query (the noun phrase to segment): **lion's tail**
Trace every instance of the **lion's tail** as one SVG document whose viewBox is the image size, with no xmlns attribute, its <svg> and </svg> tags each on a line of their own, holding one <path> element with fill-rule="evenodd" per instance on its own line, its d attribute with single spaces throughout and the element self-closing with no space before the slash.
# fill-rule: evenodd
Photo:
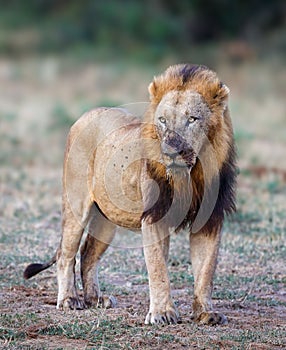
<svg viewBox="0 0 286 350">
<path fill-rule="evenodd" d="M 47 269 L 55 263 L 57 259 L 57 252 L 51 259 L 51 260 L 46 263 L 41 264 L 39 263 L 33 263 L 27 266 L 23 274 L 24 279 L 28 279 L 39 273 L 44 270 Z"/>
</svg>

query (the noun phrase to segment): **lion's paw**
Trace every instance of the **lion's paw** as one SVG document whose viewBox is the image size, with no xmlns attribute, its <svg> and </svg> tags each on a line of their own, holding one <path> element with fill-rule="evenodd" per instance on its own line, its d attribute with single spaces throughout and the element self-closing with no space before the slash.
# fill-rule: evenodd
<svg viewBox="0 0 286 350">
<path fill-rule="evenodd" d="M 85 308 L 85 304 L 77 297 L 67 297 L 58 303 L 57 307 L 58 309 L 69 310 L 81 310 Z"/>
<path fill-rule="evenodd" d="M 117 302 L 116 298 L 113 296 L 101 296 L 98 300 L 97 306 L 99 307 L 106 308 L 114 308 L 116 306 Z"/>
<path fill-rule="evenodd" d="M 94 296 L 85 296 L 85 305 L 88 307 L 108 308 L 113 308 L 116 306 L 117 302 L 116 298 L 113 296 L 102 296 L 98 297 L 93 295 Z"/>
<path fill-rule="evenodd" d="M 195 323 L 196 322 L 200 324 L 209 325 L 213 326 L 214 325 L 226 325 L 228 322 L 226 316 L 220 313 L 211 311 L 209 312 L 203 312 L 197 316 L 194 316 Z"/>
<path fill-rule="evenodd" d="M 180 322 L 180 318 L 178 313 L 175 308 L 172 308 L 165 311 L 159 311 L 153 310 L 155 311 L 149 311 L 145 319 L 145 324 L 163 324 L 161 325 L 168 324 L 175 324 Z"/>
</svg>

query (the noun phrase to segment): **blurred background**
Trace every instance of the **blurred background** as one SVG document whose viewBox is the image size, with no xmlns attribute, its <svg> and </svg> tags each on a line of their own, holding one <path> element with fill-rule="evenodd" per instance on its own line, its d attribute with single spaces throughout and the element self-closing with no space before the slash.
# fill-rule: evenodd
<svg viewBox="0 0 286 350">
<path fill-rule="evenodd" d="M 207 65 L 217 71 L 222 80 L 229 86 L 231 92 L 230 105 L 238 148 L 241 169 L 240 186 L 246 190 L 249 186 L 247 174 L 267 177 L 267 186 L 278 193 L 286 180 L 286 110 L 285 106 L 286 86 L 286 2 L 282 0 L 242 0 L 238 1 L 218 0 L 168 0 L 164 1 L 116 0 L 95 1 L 57 0 L 0 0 L 0 7 L 0 161 L 3 193 L 1 210 L 6 215 L 14 213 L 17 207 L 33 207 L 33 190 L 46 198 L 48 189 L 55 196 L 51 206 L 59 205 L 60 195 L 60 178 L 65 139 L 70 126 L 82 113 L 97 106 L 114 106 L 131 102 L 148 101 L 147 87 L 153 76 L 160 73 L 172 64 L 187 62 Z M 15 198 L 20 202 L 16 205 Z"/>
</svg>

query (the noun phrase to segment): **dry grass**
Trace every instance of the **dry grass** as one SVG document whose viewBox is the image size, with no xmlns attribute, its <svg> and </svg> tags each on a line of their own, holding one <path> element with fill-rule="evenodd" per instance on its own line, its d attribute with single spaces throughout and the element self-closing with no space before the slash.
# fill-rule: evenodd
<svg viewBox="0 0 286 350">
<path fill-rule="evenodd" d="M 232 90 L 231 107 L 239 150 L 241 172 L 239 180 L 238 213 L 226 223 L 214 292 L 215 306 L 229 317 L 229 325 L 221 327 L 201 327 L 190 320 L 193 284 L 186 234 L 173 237 L 169 264 L 174 296 L 182 317 L 182 324 L 162 327 L 144 326 L 143 320 L 148 307 L 148 284 L 142 249 L 119 249 L 118 244 L 139 246 L 140 236 L 122 232 L 107 253 L 101 267 L 101 284 L 106 293 L 116 295 L 119 305 L 113 310 L 89 310 L 66 313 L 55 311 L 56 291 L 55 269 L 48 270 L 30 281 L 23 281 L 22 272 L 28 262 L 46 259 L 52 255 L 59 241 L 60 225 L 61 164 L 66 133 L 70 124 L 85 110 L 95 105 L 124 103 L 147 100 L 146 86 L 158 69 L 121 66 L 76 64 L 51 58 L 43 61 L 27 59 L 20 62 L 0 61 L 0 77 L 6 87 L 0 99 L 1 128 L 0 133 L 1 194 L 0 205 L 0 246 L 2 258 L 0 264 L 1 302 L 0 343 L 3 348 L 12 349 L 218 349 L 281 349 L 286 347 L 286 284 L 285 263 L 286 259 L 285 236 L 286 217 L 285 98 L 285 74 L 273 65 L 258 62 L 238 67 L 222 66 L 217 69 Z"/>
</svg>

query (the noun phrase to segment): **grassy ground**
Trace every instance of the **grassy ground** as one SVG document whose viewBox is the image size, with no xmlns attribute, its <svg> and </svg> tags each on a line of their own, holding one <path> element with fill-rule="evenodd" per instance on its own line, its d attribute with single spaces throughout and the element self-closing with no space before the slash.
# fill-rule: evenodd
<svg viewBox="0 0 286 350">
<path fill-rule="evenodd" d="M 55 311 L 57 285 L 54 267 L 29 281 L 23 281 L 22 274 L 27 262 L 44 261 L 52 255 L 60 239 L 60 213 L 61 167 L 65 139 L 69 125 L 84 111 L 96 105 L 147 101 L 147 83 L 163 68 L 146 67 L 80 64 L 51 57 L 44 59 L 24 59 L 20 61 L 0 60 L 0 75 L 5 87 L 0 100 L 0 141 L 1 187 L 0 210 L 0 278 L 1 292 L 0 346 L 7 349 L 252 349 L 286 349 L 286 280 L 285 263 L 286 259 L 285 236 L 286 217 L 285 98 L 285 72 L 273 63 L 254 62 L 239 66 L 221 65 L 217 67 L 221 77 L 230 87 L 232 94 L 230 101 L 240 159 L 240 169 L 237 213 L 226 222 L 214 290 L 214 306 L 227 315 L 230 323 L 226 326 L 205 327 L 194 324 L 190 318 L 193 288 L 192 268 L 189 261 L 188 241 L 186 232 L 172 238 L 169 264 L 174 298 L 182 317 L 182 324 L 160 327 L 143 325 L 144 317 L 148 310 L 148 280 L 141 248 L 125 249 L 129 245 L 140 247 L 140 236 L 120 232 L 102 262 L 100 275 L 102 290 L 117 297 L 117 308 L 109 310 L 99 309 L 66 312 Z"/>
</svg>

